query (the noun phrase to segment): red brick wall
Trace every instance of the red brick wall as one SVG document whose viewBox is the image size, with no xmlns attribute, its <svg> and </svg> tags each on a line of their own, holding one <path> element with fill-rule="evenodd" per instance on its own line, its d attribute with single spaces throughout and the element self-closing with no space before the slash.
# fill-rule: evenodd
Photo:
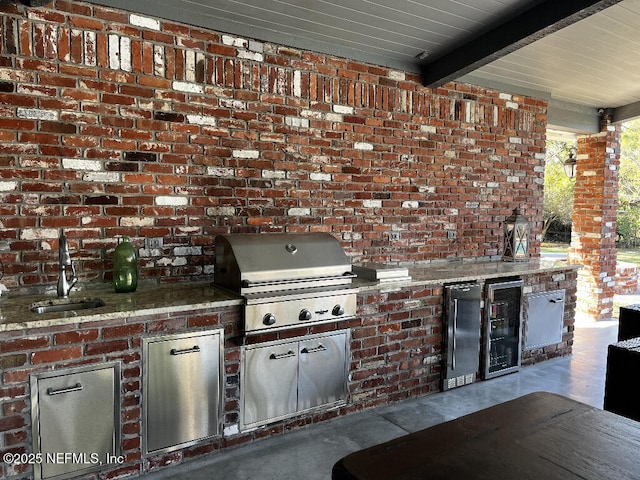
<svg viewBox="0 0 640 480">
<path fill-rule="evenodd" d="M 416 260 L 501 255 L 501 222 L 518 205 L 533 223 L 532 253 L 539 252 L 546 122 L 546 102 L 453 83 L 434 90 L 422 87 L 418 75 L 261 42 L 70 0 L 57 0 L 43 8 L 0 7 L 0 239 L 8 239 L 11 251 L 0 253 L 5 271 L 3 282 L 11 287 L 55 283 L 58 228 L 65 227 L 82 281 L 109 281 L 115 235 L 129 235 L 140 249 L 142 277 L 183 279 L 211 275 L 213 262 L 212 237 L 218 233 L 258 231 L 327 231 L 338 237 L 352 257 L 375 260 Z M 144 249 L 144 236 L 163 238 L 162 249 Z M 447 229 L 457 232 L 456 240 L 447 240 Z"/>
<path fill-rule="evenodd" d="M 578 138 L 578 164 L 574 195 L 574 205 L 572 217 L 572 235 L 569 256 L 571 262 L 584 265 L 578 274 L 578 287 L 583 294 L 577 305 L 577 315 L 597 320 L 610 319 L 613 315 L 613 301 L 615 290 L 616 260 L 617 256 L 616 237 L 620 151 L 620 126 L 609 125 L 604 118 L 602 133 L 593 135 Z"/>
</svg>

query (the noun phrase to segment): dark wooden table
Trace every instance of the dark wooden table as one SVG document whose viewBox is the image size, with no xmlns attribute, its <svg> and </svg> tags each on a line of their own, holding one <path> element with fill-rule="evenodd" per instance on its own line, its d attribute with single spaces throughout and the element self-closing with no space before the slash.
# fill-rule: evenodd
<svg viewBox="0 0 640 480">
<path fill-rule="evenodd" d="M 539 480 L 566 479 L 640 479 L 640 423 L 555 394 L 537 392 L 474 413 L 346 456 L 333 466 L 332 480 L 473 479 L 534 479 Z"/>
</svg>

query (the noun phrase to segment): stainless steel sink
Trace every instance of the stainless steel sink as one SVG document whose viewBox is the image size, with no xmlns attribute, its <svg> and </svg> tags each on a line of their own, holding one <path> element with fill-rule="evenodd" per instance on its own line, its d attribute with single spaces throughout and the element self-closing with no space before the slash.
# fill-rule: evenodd
<svg viewBox="0 0 640 480">
<path fill-rule="evenodd" d="M 81 310 L 98 308 L 104 306 L 105 304 L 103 300 L 98 298 L 80 298 L 74 299 L 69 298 L 65 299 L 54 299 L 33 303 L 30 307 L 31 312 L 40 314 L 56 312 L 61 312 Z"/>
</svg>

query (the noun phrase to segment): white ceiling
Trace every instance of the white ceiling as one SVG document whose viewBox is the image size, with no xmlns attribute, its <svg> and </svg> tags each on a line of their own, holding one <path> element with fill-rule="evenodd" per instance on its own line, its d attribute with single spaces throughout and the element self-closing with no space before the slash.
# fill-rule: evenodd
<svg viewBox="0 0 640 480">
<path fill-rule="evenodd" d="M 88 0 L 92 3 L 108 5 L 162 18 L 166 18 L 248 38 L 349 58 L 407 71 L 421 72 L 422 64 L 440 57 L 540 4 L 553 8 L 553 2 L 542 0 L 136 0 Z M 569 131 L 595 131 L 598 127 L 598 109 L 606 109 L 617 121 L 640 116 L 640 0 L 624 0 L 553 33 L 546 31 L 537 40 L 468 73 L 457 76 L 456 80 L 497 89 L 505 92 L 532 95 L 550 101 L 550 124 L 556 128 Z"/>
</svg>

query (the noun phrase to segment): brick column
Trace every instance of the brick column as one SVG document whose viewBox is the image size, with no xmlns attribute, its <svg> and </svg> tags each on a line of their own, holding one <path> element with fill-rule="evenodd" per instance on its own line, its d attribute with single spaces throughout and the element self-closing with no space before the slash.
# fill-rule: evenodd
<svg viewBox="0 0 640 480">
<path fill-rule="evenodd" d="M 612 318 L 616 267 L 616 221 L 618 202 L 618 184 L 621 127 L 610 124 L 604 117 L 601 134 L 578 137 L 578 142 L 576 183 L 575 184 L 572 233 L 569 255 L 569 262 L 583 265 L 578 274 L 577 300 L 576 313 L 577 318 L 588 318 L 596 320 L 603 320 Z"/>
</svg>

